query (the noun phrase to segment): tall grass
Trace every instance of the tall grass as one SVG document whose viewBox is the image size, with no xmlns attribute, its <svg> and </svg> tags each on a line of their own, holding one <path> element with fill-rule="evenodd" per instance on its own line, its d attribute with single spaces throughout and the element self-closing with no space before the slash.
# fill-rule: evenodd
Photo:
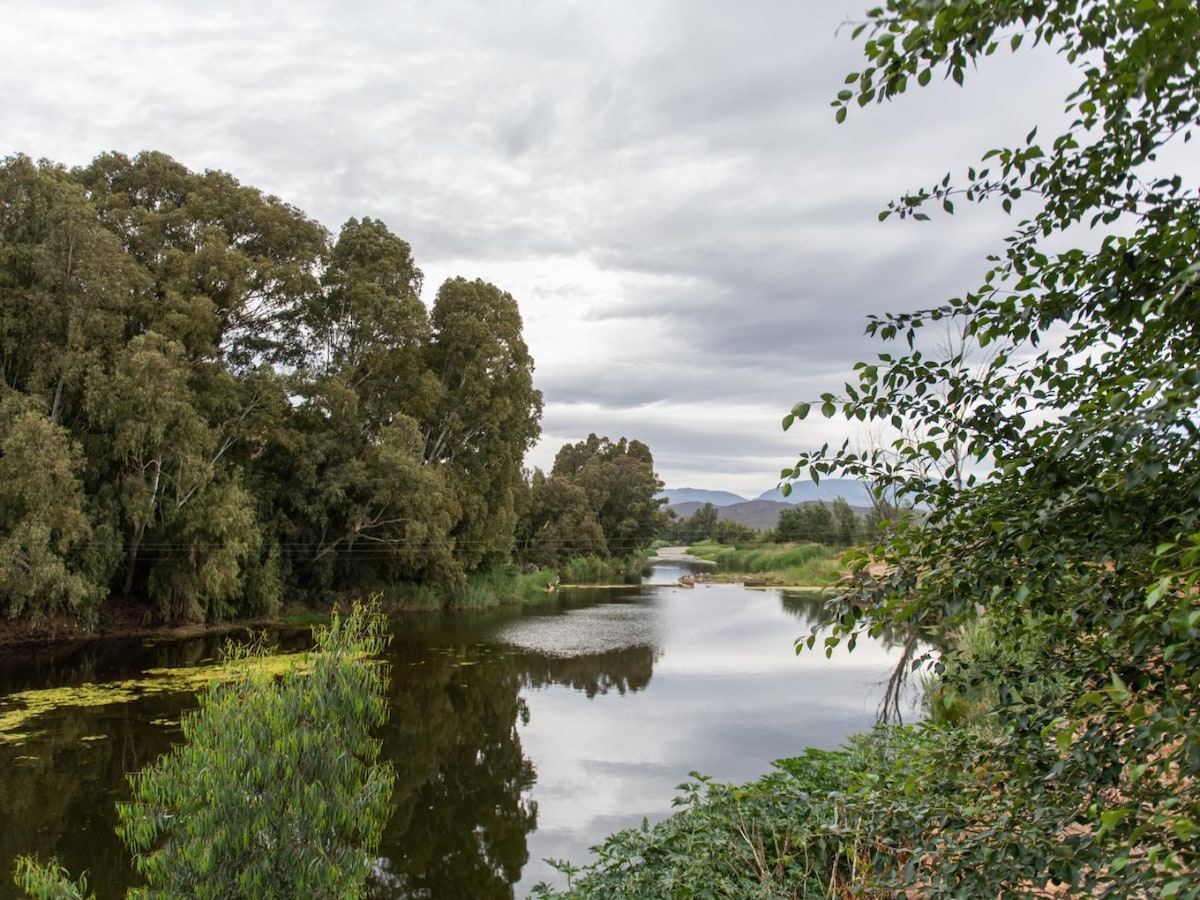
<svg viewBox="0 0 1200 900">
<path fill-rule="evenodd" d="M 569 559 L 558 568 L 562 583 L 567 584 L 637 584 L 647 571 L 648 565 L 646 557 L 641 555 L 633 555 L 628 557 L 602 559 L 595 557 L 576 557 Z"/>
<path fill-rule="evenodd" d="M 466 583 L 452 590 L 446 605 L 448 609 L 471 610 L 487 609 L 497 606 L 536 602 L 547 597 L 546 582 L 556 580 L 555 572 L 541 571 L 529 574 L 521 571 L 516 565 L 506 564 L 484 572 L 477 573 L 469 578 Z"/>
<path fill-rule="evenodd" d="M 721 573 L 741 573 L 767 576 L 774 582 L 791 585 L 817 586 L 834 583 L 845 571 L 841 561 L 842 552 L 820 544 L 806 544 L 758 545 L 742 548 L 726 546 L 712 542 L 703 542 L 689 548 L 689 553 L 714 562 Z"/>
<path fill-rule="evenodd" d="M 384 602 L 391 609 L 408 612 L 429 612 L 447 609 L 460 610 L 481 610 L 506 605 L 541 602 L 547 597 L 546 585 L 548 581 L 558 581 L 556 573 L 544 571 L 529 574 L 523 573 L 516 565 L 506 564 L 472 575 L 466 582 L 451 588 L 437 588 L 416 584 L 396 584 L 383 593 Z"/>
</svg>

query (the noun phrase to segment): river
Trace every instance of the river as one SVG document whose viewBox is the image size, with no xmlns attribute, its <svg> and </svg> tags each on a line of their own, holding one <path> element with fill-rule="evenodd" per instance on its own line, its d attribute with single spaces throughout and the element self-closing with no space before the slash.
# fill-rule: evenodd
<svg viewBox="0 0 1200 900">
<path fill-rule="evenodd" d="M 794 655 L 793 640 L 806 634 L 821 601 L 815 594 L 701 584 L 694 588 L 651 586 L 612 590 L 565 589 L 543 606 L 450 616 L 423 615 L 400 618 L 389 654 L 391 711 L 382 750 L 397 772 L 393 814 L 383 840 L 379 897 L 520 898 L 539 880 L 559 880 L 544 858 L 586 862 L 588 848 L 611 831 L 668 816 L 676 788 L 694 769 L 724 781 L 744 781 L 767 772 L 770 761 L 811 747 L 836 748 L 847 734 L 869 728 L 898 649 L 862 642 L 854 653 Z M 202 676 L 221 644 L 212 637 L 169 641 L 103 641 L 72 649 L 45 650 L 0 666 L 0 866 L 9 869 L 18 853 L 54 855 L 73 872 L 86 871 L 98 897 L 116 897 L 134 878 L 127 853 L 114 834 L 114 803 L 129 796 L 125 773 L 136 770 L 180 740 L 179 715 L 197 704 L 190 676 Z M 686 567 L 671 563 L 656 566 L 652 582 L 673 583 Z M 284 650 L 304 648 L 306 632 L 275 635 Z M 15 891 L 7 877 L 0 879 L 0 898 Z"/>
</svg>

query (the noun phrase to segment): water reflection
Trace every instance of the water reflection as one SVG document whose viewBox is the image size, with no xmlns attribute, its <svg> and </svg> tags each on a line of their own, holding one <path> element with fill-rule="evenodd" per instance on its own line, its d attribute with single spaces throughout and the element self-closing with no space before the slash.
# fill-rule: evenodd
<svg viewBox="0 0 1200 900">
<path fill-rule="evenodd" d="M 516 728 L 528 715 L 519 693 L 526 677 L 519 658 L 472 643 L 430 651 L 416 646 L 403 647 L 393 660 L 392 719 L 384 736 L 385 750 L 397 773 L 394 812 L 383 839 L 391 877 L 376 896 L 405 896 L 507 898 L 527 859 L 526 835 L 536 827 L 538 805 L 527 796 L 536 778 L 533 763 L 525 757 Z"/>
<path fill-rule="evenodd" d="M 807 631 L 824 599 L 807 594 L 744 590 L 734 585 L 702 585 L 690 590 L 674 587 L 562 593 L 540 609 L 500 611 L 477 617 L 420 617 L 399 621 L 390 654 L 392 716 L 383 736 L 384 752 L 397 772 L 394 812 L 384 834 L 378 897 L 522 898 L 534 882 L 553 876 L 543 857 L 582 858 L 609 831 L 668 815 L 675 788 L 693 768 L 732 782 L 764 773 L 772 760 L 813 746 L 836 747 L 848 732 L 869 726 L 892 655 L 881 645 L 862 645 L 853 656 L 794 655 L 793 641 Z M 127 855 L 114 835 L 114 802 L 127 796 L 124 773 L 138 769 L 179 739 L 178 715 L 196 701 L 187 694 L 145 696 L 133 702 L 90 708 L 65 707 L 38 719 L 41 736 L 22 744 L 0 743 L 0 868 L 8 868 L 17 853 L 53 854 L 74 871 L 88 870 L 99 896 L 117 896 L 133 879 Z M 19 689 L 132 677 L 150 667 L 199 664 L 214 657 L 220 642 L 209 640 L 156 645 L 101 645 L 0 672 L 0 695 Z M 655 572 L 654 582 L 672 581 L 687 568 Z M 290 647 L 305 640 L 303 634 L 280 636 Z"/>
</svg>

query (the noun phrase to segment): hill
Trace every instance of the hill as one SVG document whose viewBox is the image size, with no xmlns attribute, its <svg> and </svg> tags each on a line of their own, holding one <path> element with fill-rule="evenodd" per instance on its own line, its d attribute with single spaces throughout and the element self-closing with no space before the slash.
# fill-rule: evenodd
<svg viewBox="0 0 1200 900">
<path fill-rule="evenodd" d="M 749 500 L 717 508 L 718 520 L 727 520 L 736 522 L 757 530 L 773 529 L 777 526 L 780 514 L 784 510 L 789 508 L 791 504 L 770 500 Z M 688 518 L 704 505 L 700 502 L 693 501 L 677 504 L 671 504 L 667 508 L 672 511 L 681 519 Z"/>
<path fill-rule="evenodd" d="M 831 502 L 839 497 L 843 498 L 853 507 L 872 507 L 872 498 L 869 488 L 862 483 L 851 479 L 827 479 L 815 484 L 810 480 L 801 480 L 792 483 L 792 492 L 786 499 L 777 488 L 763 493 L 756 499 L 775 501 L 790 504 L 798 504 L 815 501 Z"/>
<path fill-rule="evenodd" d="M 719 508 L 746 502 L 746 498 L 726 491 L 716 491 L 688 488 L 680 489 L 666 489 L 658 496 L 665 496 L 672 508 L 680 504 L 695 503 L 697 508 L 707 502 Z"/>
</svg>

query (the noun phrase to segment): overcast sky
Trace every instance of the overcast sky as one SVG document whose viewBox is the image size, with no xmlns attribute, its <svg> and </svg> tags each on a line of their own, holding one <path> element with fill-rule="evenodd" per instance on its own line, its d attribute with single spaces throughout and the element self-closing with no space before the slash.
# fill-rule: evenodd
<svg viewBox="0 0 1200 900">
<path fill-rule="evenodd" d="M 889 106 L 871 106 L 837 127 L 829 103 L 861 57 L 842 22 L 859 17 L 867 0 L 368 0 L 181 3 L 176 0 L 49 0 L 7 5 L 0 37 L 0 150 L 77 166 L 106 151 L 162 150 L 194 170 L 221 169 L 300 208 L 335 233 L 349 216 L 379 218 L 409 243 L 424 274 L 426 303 L 447 276 L 484 277 L 517 297 L 545 403 L 542 441 L 528 462 L 548 469 L 559 446 L 595 433 L 647 442 L 666 486 L 724 489 L 752 497 L 774 486 L 798 449 L 843 437 L 845 425 L 818 421 L 782 432 L 779 421 L 796 401 L 841 388 L 855 362 L 876 352 L 862 335 L 866 314 L 938 302 L 975 286 L 1010 224 L 997 209 L 964 210 L 946 221 L 878 223 L 877 214 L 893 196 L 976 161 L 990 146 L 1020 140 L 1035 123 L 1054 121 L 1075 75 L 1053 55 L 996 56 L 965 89 L 942 83 Z"/>
</svg>

